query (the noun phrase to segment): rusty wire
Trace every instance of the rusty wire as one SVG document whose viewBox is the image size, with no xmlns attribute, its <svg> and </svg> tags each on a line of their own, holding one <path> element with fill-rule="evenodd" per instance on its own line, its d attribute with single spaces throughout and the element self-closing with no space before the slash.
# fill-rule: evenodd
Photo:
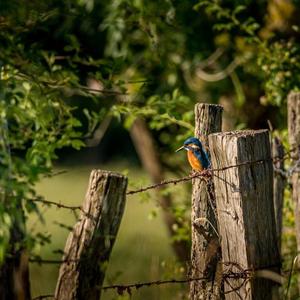
<svg viewBox="0 0 300 300">
<path fill-rule="evenodd" d="M 285 153 L 284 157 L 275 157 L 267 159 L 263 159 L 252 161 L 248 161 L 237 164 L 224 167 L 220 168 L 210 169 L 206 169 L 202 171 L 194 172 L 184 177 L 177 179 L 164 180 L 159 183 L 154 184 L 150 185 L 134 190 L 129 190 L 125 195 L 131 195 L 162 187 L 171 184 L 176 185 L 176 184 L 189 181 L 195 178 L 202 178 L 205 180 L 214 176 L 217 176 L 216 173 L 230 169 L 236 167 L 247 166 L 245 165 L 261 164 L 268 161 L 272 161 L 274 163 L 285 160 L 290 158 L 290 153 L 291 153 L 299 149 L 292 149 Z M 63 204 L 60 202 L 51 201 L 43 199 L 38 198 L 36 199 L 32 199 L 31 201 L 39 202 L 46 205 L 50 205 L 55 206 L 59 208 L 67 209 L 75 211 L 75 210 L 79 210 L 86 214 L 86 213 L 81 206 L 70 206 Z M 285 176 L 289 176 L 294 172 L 298 171 L 298 167 L 300 159 L 296 163 L 288 169 L 291 170 L 286 172 L 282 170 L 278 172 L 278 169 L 274 167 L 274 171 Z"/>
<path fill-rule="evenodd" d="M 288 152 L 282 157 L 278 157 L 278 156 L 271 158 L 267 159 L 263 159 L 252 161 L 246 161 L 241 163 L 228 166 L 220 168 L 210 169 L 206 169 L 202 171 L 195 172 L 185 177 L 178 179 L 165 180 L 159 183 L 140 188 L 140 189 L 128 191 L 126 194 L 129 195 L 147 191 L 148 190 L 157 188 L 163 186 L 171 184 L 177 185 L 175 184 L 179 183 L 189 181 L 195 178 L 204 178 L 204 179 L 215 176 L 215 173 L 227 170 L 235 167 L 239 167 L 248 165 L 259 164 L 269 161 L 271 161 L 275 163 L 279 161 L 283 161 L 289 158 L 288 154 L 296 150 L 294 149 L 293 149 Z M 296 162 L 297 166 L 300 162 Z"/>
<path fill-rule="evenodd" d="M 97 289 L 104 291 L 113 290 L 120 295 L 124 295 L 125 292 L 131 295 L 133 290 L 137 290 L 144 287 L 148 287 L 164 285 L 171 284 L 182 284 L 189 283 L 193 281 L 201 281 L 208 280 L 208 277 L 202 276 L 204 277 L 191 278 L 175 279 L 161 280 L 157 280 L 144 282 L 140 282 L 129 284 L 118 284 L 99 287 Z M 223 274 L 223 278 L 234 279 L 244 279 L 244 281 L 250 278 L 250 274 L 249 270 L 245 270 L 241 272 L 230 272 Z M 31 300 L 39 300 L 49 298 L 55 299 L 55 295 L 39 295 Z"/>
<path fill-rule="evenodd" d="M 203 178 L 207 177 L 211 177 L 211 170 L 207 169 L 199 172 L 195 172 L 189 175 L 178 179 L 164 180 L 159 183 L 150 185 L 136 190 L 131 190 L 126 193 L 126 195 L 130 195 L 142 192 L 144 192 L 151 189 L 159 188 L 159 187 L 171 184 L 177 185 L 175 184 L 179 183 L 189 181 L 195 178 L 203 177 Z"/>
<path fill-rule="evenodd" d="M 165 180 L 159 183 L 151 185 L 135 190 L 131 190 L 126 193 L 127 195 L 131 195 L 143 192 L 161 187 L 167 185 L 172 184 L 176 185 L 177 183 L 186 182 L 196 178 L 200 178 L 204 180 L 208 185 L 209 179 L 214 176 L 218 176 L 216 173 L 232 168 L 237 167 L 255 164 L 260 164 L 269 161 L 273 161 L 273 163 L 286 160 L 286 159 L 290 158 L 290 153 L 297 149 L 292 149 L 285 153 L 284 157 L 275 157 L 268 159 L 264 159 L 253 161 L 248 161 L 241 163 L 220 168 L 214 169 L 208 169 L 198 172 L 194 172 L 187 176 L 177 179 Z M 61 203 L 38 198 L 31 201 L 43 203 L 42 204 L 55 206 L 58 208 L 68 209 L 74 211 L 79 210 L 86 216 L 91 217 L 83 209 L 81 206 L 71 206 L 65 205 Z M 78 262 L 78 260 L 56 260 L 36 258 L 31 258 L 30 262 L 34 263 L 43 264 L 58 264 L 67 263 Z M 215 214 L 216 213 L 214 205 L 210 201 L 210 204 Z M 209 190 L 209 200 L 211 201 L 212 193 L 213 191 Z M 300 162 L 296 161 L 297 167 Z M 296 169 L 292 167 L 289 169 Z"/>
<path fill-rule="evenodd" d="M 28 201 L 43 203 L 42 204 L 46 205 L 50 205 L 55 206 L 58 208 L 60 208 L 72 210 L 82 210 L 82 207 L 80 206 L 71 206 L 63 204 L 60 202 L 56 202 L 47 200 L 40 198 L 35 198 Z"/>
<path fill-rule="evenodd" d="M 144 287 L 148 287 L 164 285 L 173 284 L 184 284 L 189 283 L 193 281 L 204 281 L 210 278 L 203 276 L 201 277 L 190 277 L 179 279 L 155 280 L 154 281 L 138 282 L 127 284 L 116 284 L 104 286 L 99 286 L 98 289 L 104 291 L 113 290 L 120 295 L 127 293 L 131 296 L 132 292 Z M 245 284 L 255 276 L 256 271 L 263 270 L 269 268 L 273 269 L 279 267 L 274 265 L 261 268 L 245 269 L 241 268 L 237 263 L 231 263 L 227 262 L 223 265 L 236 267 L 239 270 L 235 272 L 229 269 L 222 274 L 222 280 L 224 280 L 231 289 L 224 292 L 224 294 L 228 294 L 233 292 L 237 293 Z M 32 299 L 35 300 L 39 300 L 49 298 L 54 298 L 54 295 L 41 295 Z M 235 281 L 242 280 L 236 287 L 233 287 L 231 283 Z"/>
</svg>

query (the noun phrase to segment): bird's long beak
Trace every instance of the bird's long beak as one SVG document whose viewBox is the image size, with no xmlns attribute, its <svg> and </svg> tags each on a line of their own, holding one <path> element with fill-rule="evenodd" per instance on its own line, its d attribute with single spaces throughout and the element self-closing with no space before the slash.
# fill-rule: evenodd
<svg viewBox="0 0 300 300">
<path fill-rule="evenodd" d="M 184 149 L 184 146 L 182 146 L 175 151 L 175 152 L 179 152 L 180 150 Z"/>
</svg>

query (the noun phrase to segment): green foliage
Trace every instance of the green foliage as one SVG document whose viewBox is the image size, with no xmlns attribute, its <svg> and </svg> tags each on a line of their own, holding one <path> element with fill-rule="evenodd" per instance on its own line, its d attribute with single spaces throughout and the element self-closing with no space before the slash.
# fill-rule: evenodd
<svg viewBox="0 0 300 300">
<path fill-rule="evenodd" d="M 153 95 L 146 100 L 146 105 L 141 106 L 135 103 L 123 104 L 117 104 L 112 107 L 111 112 L 117 118 L 121 119 L 121 115 L 125 117 L 124 126 L 129 129 L 134 121 L 138 117 L 143 117 L 149 119 L 149 125 L 151 129 L 160 130 L 169 126 L 175 124 L 190 131 L 188 132 L 192 135 L 193 127 L 191 124 L 193 120 L 193 115 L 190 111 L 186 111 L 187 107 L 191 106 L 191 99 L 185 96 L 181 95 L 177 89 L 175 89 L 172 94 L 166 94 L 162 96 L 158 95 Z"/>
<path fill-rule="evenodd" d="M 256 39 L 256 35 L 257 31 L 260 27 L 253 17 L 249 17 L 245 20 L 240 20 L 240 15 L 246 11 L 247 7 L 244 5 L 237 5 L 230 8 L 222 6 L 222 1 L 216 0 L 212 1 L 208 1 L 204 0 L 195 5 L 193 9 L 199 10 L 199 8 L 204 7 L 207 14 L 212 15 L 210 16 L 215 16 L 218 21 L 214 26 L 215 29 L 220 31 L 224 30 L 226 31 L 230 31 L 238 28 L 242 34 L 245 34 L 252 37 L 252 38 Z"/>
<path fill-rule="evenodd" d="M 11 2 L 7 7 L 1 7 L 3 15 L 0 21 L 0 136 L 0 219 L 1 226 L 0 239 L 0 262 L 3 261 L 5 252 L 15 251 L 9 244 L 18 230 L 23 238 L 18 247 L 26 247 L 30 250 L 37 244 L 43 245 L 51 241 L 49 237 L 40 233 L 32 237 L 30 233 L 25 234 L 25 219 L 28 214 L 35 212 L 42 222 L 42 216 L 33 200 L 38 198 L 34 189 L 35 184 L 41 176 L 50 174 L 53 160 L 57 158 L 56 151 L 64 147 L 72 147 L 78 150 L 85 145 L 82 140 L 83 130 L 81 122 L 75 115 L 75 106 L 69 104 L 68 98 L 78 91 L 80 95 L 89 98 L 95 97 L 90 92 L 81 89 L 81 79 L 78 74 L 78 65 L 85 64 L 94 64 L 94 60 L 80 57 L 81 53 L 77 37 L 69 35 L 69 44 L 64 47 L 65 52 L 72 51 L 71 56 L 66 57 L 67 64 L 62 64 L 56 51 L 45 47 L 45 41 L 36 41 L 30 46 L 31 36 L 50 25 L 52 19 L 59 16 L 58 10 L 50 8 L 48 12 L 43 11 L 47 6 L 34 3 L 28 7 L 20 6 L 14 7 L 15 2 Z"/>
<path fill-rule="evenodd" d="M 178 224 L 174 224 L 173 228 L 174 232 L 174 236 L 172 238 L 173 241 L 190 241 L 191 237 L 190 218 L 190 212 L 189 205 L 186 204 L 188 203 L 181 203 L 177 204 L 174 204 L 173 209 L 173 213 L 176 219 L 177 223 Z"/>
<path fill-rule="evenodd" d="M 249 122 L 239 115 L 252 103 L 255 108 L 261 104 L 283 106 L 288 92 L 299 89 L 300 66 L 298 61 L 299 45 L 293 35 L 297 33 L 298 24 L 290 24 L 290 28 L 279 34 L 266 26 L 269 1 L 237 1 L 201 0 L 196 3 L 188 0 L 176 1 L 114 0 L 106 2 L 93 0 L 30 2 L 13 0 L 0 2 L 0 194 L 0 262 L 3 258 L 11 237 L 11 229 L 16 223 L 24 233 L 24 216 L 19 213 L 21 207 L 29 214 L 37 214 L 42 222 L 42 215 L 33 201 L 39 197 L 34 190 L 35 183 L 43 176 L 51 173 L 52 163 L 57 157 L 57 150 L 66 147 L 80 148 L 84 146 L 83 139 L 89 137 L 103 119 L 109 115 L 117 119 L 129 130 L 137 116 L 146 119 L 156 141 L 159 154 L 165 169 L 180 175 L 187 172 L 179 155 L 175 158 L 170 154 L 187 137 L 193 135 L 194 104 L 198 101 L 218 102 L 223 94 L 234 100 L 230 114 L 239 128 L 248 126 Z M 172 210 L 180 226 L 176 228 L 175 241 L 189 238 L 188 204 L 180 202 Z M 211 74 L 222 72 L 232 65 L 236 66 L 220 81 L 208 83 L 194 75 L 199 68 Z M 50 241 L 48 234 L 34 236 L 26 235 L 23 242 L 31 249 Z M 97 81 L 103 89 L 100 93 L 87 85 L 90 79 Z M 223 53 L 216 60 L 210 57 L 218 48 Z M 144 193 L 144 201 L 149 200 L 149 195 Z M 256 124 L 262 120 L 258 115 Z M 283 124 L 280 118 L 277 124 Z M 157 213 L 153 210 L 152 217 Z"/>
<path fill-rule="evenodd" d="M 299 86 L 300 78 L 300 64 L 298 59 L 300 52 L 300 45 L 291 40 L 287 42 L 279 41 L 272 44 L 268 47 L 264 47 L 262 52 L 258 59 L 258 65 L 264 73 L 266 78 L 264 85 L 266 97 L 269 102 L 279 106 L 286 102 L 285 101 L 289 92 L 294 91 L 299 91 L 300 85 Z"/>
<path fill-rule="evenodd" d="M 52 162 L 56 157 L 56 150 L 66 146 L 71 146 L 78 149 L 84 145 L 80 139 L 81 133 L 76 129 L 82 125 L 72 114 L 72 108 L 67 105 L 57 93 L 48 94 L 44 94 L 45 91 L 40 89 L 39 85 L 25 79 L 20 74 L 13 66 L 7 65 L 3 65 L 1 72 L 1 79 L 0 83 L 2 92 L 0 102 L 0 110 L 1 114 L 0 123 L 0 134 L 1 138 L 0 151 L 0 165 L 1 179 L 0 177 L 3 232 L 2 241 L 0 248 L 6 248 L 9 238 L 10 226 L 21 226 L 23 229 L 22 220 L 18 213 L 20 207 L 24 207 L 27 213 L 38 213 L 38 210 L 34 202 L 28 202 L 35 198 L 34 185 L 41 175 L 51 172 Z"/>
<path fill-rule="evenodd" d="M 257 74 L 263 74 L 260 76 L 265 94 L 262 99 L 264 104 L 268 103 L 279 106 L 286 103 L 286 99 L 289 92 L 295 90 L 299 90 L 299 78 L 300 70 L 297 58 L 299 56 L 300 46 L 294 39 L 290 38 L 276 40 L 275 36 L 271 34 L 267 37 L 263 37 L 259 30 L 263 30 L 263 23 L 259 24 L 249 13 L 246 5 L 238 5 L 231 7 L 226 6 L 225 1 L 213 0 L 215 1 L 201 1 L 194 7 L 197 10 L 203 7 L 208 14 L 216 19 L 214 26 L 215 30 L 232 34 L 244 39 L 244 43 L 252 53 L 253 61 L 256 65 L 256 70 Z M 291 29 L 297 31 L 298 25 L 293 25 Z M 238 56 L 240 49 L 235 49 Z"/>
<path fill-rule="evenodd" d="M 299 82 L 300 71 L 298 58 L 300 51 L 300 45 L 297 40 L 299 26 L 295 19 L 289 20 L 284 20 L 284 25 L 288 27 L 284 30 L 280 28 L 278 31 L 270 32 L 269 25 L 264 22 L 268 19 L 263 20 L 255 19 L 251 14 L 251 5 L 230 5 L 228 1 L 200 1 L 195 7 L 201 14 L 204 7 L 206 13 L 214 19 L 214 28 L 216 31 L 226 35 L 228 40 L 231 40 L 234 45 L 233 50 L 235 56 L 246 54 L 248 51 L 248 57 L 241 66 L 244 73 L 253 75 L 261 81 L 257 88 L 262 88 L 262 94 L 259 101 L 265 106 L 272 105 L 280 107 L 278 115 L 281 128 L 277 132 L 285 142 L 285 146 L 288 150 L 287 139 L 287 133 L 285 119 L 287 95 L 292 91 L 299 91 Z M 294 205 L 291 200 L 290 190 L 286 190 L 284 199 L 283 218 L 282 255 L 284 268 L 289 270 L 297 252 L 295 233 Z M 294 274 L 291 279 L 290 295 L 291 299 L 296 299 L 297 279 Z M 256 5 L 259 1 L 247 1 Z M 272 1 L 268 1 L 269 6 L 272 5 Z M 279 9 L 285 4 L 282 3 Z"/>
</svg>

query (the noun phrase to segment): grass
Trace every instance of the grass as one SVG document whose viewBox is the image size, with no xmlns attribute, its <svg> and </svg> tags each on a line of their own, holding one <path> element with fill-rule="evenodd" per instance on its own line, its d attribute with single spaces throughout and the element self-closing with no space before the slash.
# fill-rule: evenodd
<svg viewBox="0 0 300 300">
<path fill-rule="evenodd" d="M 108 267 L 105 285 L 114 284 L 124 284 L 161 279 L 174 278 L 173 269 L 179 270 L 170 243 L 160 212 L 153 201 L 153 196 L 149 201 L 145 200 L 145 195 L 138 194 L 128 197 L 124 215 Z M 38 192 L 48 200 L 59 202 L 69 205 L 80 205 L 84 199 L 91 167 L 87 166 L 66 166 L 66 173 L 50 178 L 43 179 L 36 187 Z M 51 244 L 37 250 L 43 258 L 56 259 L 61 259 L 60 255 L 53 253 L 56 249 L 63 249 L 67 236 L 69 232 L 61 224 L 73 226 L 77 220 L 71 211 L 40 205 L 46 222 L 42 225 L 35 216 L 30 217 L 28 227 L 30 231 L 38 231 L 51 234 Z M 45 294 L 53 294 L 55 289 L 59 266 L 53 264 L 49 265 L 32 263 L 30 267 L 32 295 L 33 297 Z M 188 286 L 172 285 L 148 287 L 137 290 L 133 290 L 130 299 L 142 300 L 155 299 L 181 299 Z M 134 169 L 129 172 L 129 183 L 136 182 L 147 183 L 147 178 L 141 169 Z M 102 299 L 129 299 L 129 295 L 119 296 L 115 291 L 103 292 Z M 117 165 L 96 166 L 96 167 L 114 171 L 123 170 L 127 165 Z M 153 218 L 148 218 L 152 211 L 157 212 L 157 216 Z M 183 277 L 184 273 L 176 276 Z"/>
<path fill-rule="evenodd" d="M 117 239 L 113 249 L 106 276 L 104 285 L 119 284 L 127 284 L 160 279 L 183 278 L 184 274 L 178 266 L 171 247 L 169 238 L 153 194 L 142 193 L 127 197 L 127 203 Z M 96 168 L 117 171 L 128 169 L 129 165 L 119 164 L 100 166 L 74 166 L 70 165 L 57 167 L 57 171 L 66 170 L 67 172 L 55 177 L 43 179 L 37 186 L 37 191 L 48 200 L 60 202 L 67 205 L 81 205 L 84 198 L 91 169 Z M 72 227 L 76 221 L 74 214 L 67 210 L 41 206 L 40 207 L 45 219 L 44 225 L 38 222 L 36 216 L 31 216 L 28 226 L 30 231 L 38 231 L 51 233 L 51 244 L 38 249 L 39 253 L 43 258 L 56 259 L 61 259 L 60 255 L 52 252 L 57 249 L 63 249 L 69 231 L 58 224 L 62 223 Z M 132 291 L 132 296 L 127 294 L 120 296 L 115 291 L 103 292 L 101 300 L 122 299 L 144 300 L 177 299 L 186 299 L 187 291 L 187 285 L 173 285 L 147 287 Z M 59 265 L 39 265 L 34 263 L 30 264 L 32 297 L 54 293 L 58 272 Z M 285 202 L 284 210 L 283 256 L 285 269 L 290 268 L 290 262 L 295 258 L 289 252 L 296 253 L 294 226 L 293 208 L 290 200 Z M 129 174 L 129 188 L 133 189 L 149 184 L 147 176 L 140 168 L 130 169 Z M 289 294 L 291 299 L 298 299 L 296 271 L 292 278 Z M 176 194 L 177 198 L 182 198 L 180 193 L 182 186 L 171 186 L 169 190 Z M 285 199 L 290 199 L 290 195 L 286 195 Z M 157 216 L 153 218 L 154 214 L 150 212 L 156 212 Z"/>
</svg>

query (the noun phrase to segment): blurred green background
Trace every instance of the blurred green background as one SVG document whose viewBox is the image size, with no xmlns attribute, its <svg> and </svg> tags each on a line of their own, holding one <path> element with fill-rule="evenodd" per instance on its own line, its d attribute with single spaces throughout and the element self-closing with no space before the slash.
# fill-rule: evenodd
<svg viewBox="0 0 300 300">
<path fill-rule="evenodd" d="M 67 227 L 75 225 L 75 216 L 67 210 L 44 206 L 35 202 L 38 197 L 71 205 L 78 205 L 82 203 L 91 169 L 98 168 L 128 173 L 130 188 L 136 188 L 170 178 L 179 178 L 190 173 L 184 154 L 173 153 L 186 138 L 194 134 L 194 105 L 198 102 L 221 104 L 224 108 L 223 130 L 273 128 L 272 135 L 280 138 L 287 149 L 287 95 L 292 91 L 299 91 L 300 73 L 300 35 L 299 0 L 191 0 L 110 0 L 54 0 L 48 1 L 0 0 L 0 188 L 0 261 L 5 261 L 5 253 L 10 250 L 12 228 L 19 230 L 22 237 L 22 244 L 32 256 L 59 260 L 60 256 L 55 250 L 62 250 L 68 233 Z M 190 250 L 190 183 L 164 188 L 159 194 L 145 193 L 128 197 L 125 214 L 109 265 L 106 284 L 134 282 L 158 279 L 183 278 L 188 272 L 188 258 Z M 288 266 L 297 252 L 295 240 L 293 206 L 289 186 L 285 193 L 283 246 L 282 255 L 284 266 Z M 58 265 L 30 265 L 33 296 L 54 292 Z M 185 299 L 188 285 L 171 285 L 134 290 L 131 299 Z M 296 276 L 292 276 L 291 299 L 297 298 Z M 103 299 L 118 299 L 116 293 L 105 292 Z M 28 218 L 27 233 L 25 226 L 20 206 Z M 164 222 L 166 212 L 172 216 L 170 223 Z M 49 178 L 53 173 L 61 170 L 67 172 Z M 39 216 L 44 216 L 44 224 Z"/>
</svg>

